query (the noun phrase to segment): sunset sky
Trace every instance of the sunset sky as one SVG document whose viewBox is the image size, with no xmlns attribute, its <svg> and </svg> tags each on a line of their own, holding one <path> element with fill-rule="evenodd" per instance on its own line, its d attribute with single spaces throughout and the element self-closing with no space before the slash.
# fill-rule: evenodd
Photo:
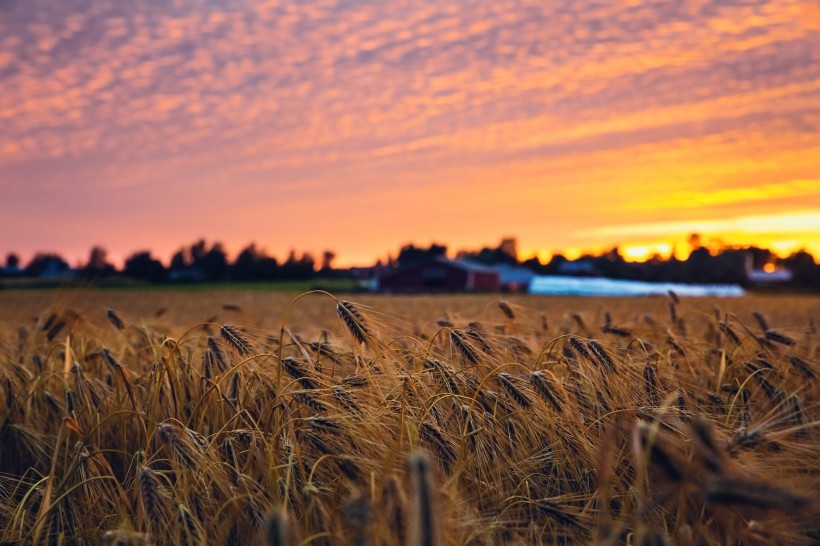
<svg viewBox="0 0 820 546">
<path fill-rule="evenodd" d="M 335 250 L 341 265 L 369 263 L 406 243 L 448 242 L 451 251 L 497 243 L 502 236 L 517 236 L 522 256 L 623 245 L 630 258 L 684 240 L 692 231 L 733 244 L 757 243 L 786 253 L 804 246 L 820 257 L 820 4 L 815 1 L 654 1 L 614 0 L 372 1 L 0 0 L 0 254 L 16 250 L 26 260 L 37 250 L 60 252 L 73 263 L 86 257 L 90 246 L 101 243 L 115 260 L 145 248 L 166 261 L 174 250 L 199 238 L 222 241 L 234 253 L 253 240 L 279 258 L 290 250 Z"/>
</svg>

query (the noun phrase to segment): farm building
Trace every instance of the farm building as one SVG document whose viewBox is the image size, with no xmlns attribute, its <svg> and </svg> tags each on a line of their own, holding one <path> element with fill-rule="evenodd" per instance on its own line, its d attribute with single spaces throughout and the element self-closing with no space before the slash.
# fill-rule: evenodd
<svg viewBox="0 0 820 546">
<path fill-rule="evenodd" d="M 749 252 L 746 257 L 745 266 L 745 270 L 748 282 L 757 285 L 771 285 L 790 282 L 793 278 L 793 274 L 791 270 L 782 266 L 777 265 L 770 261 L 766 263 L 760 268 L 755 268 L 753 255 Z"/>
<path fill-rule="evenodd" d="M 464 260 L 452 260 L 442 257 L 432 259 L 414 263 L 391 272 L 386 272 L 379 280 L 379 290 L 388 293 L 443 292 L 494 291 L 499 289 L 499 273 L 492 268 Z"/>
<path fill-rule="evenodd" d="M 500 264 L 493 267 L 499 273 L 499 286 L 502 291 L 507 292 L 528 292 L 530 284 L 535 275 L 532 271 L 524 267 L 514 266 L 506 264 Z"/>
</svg>

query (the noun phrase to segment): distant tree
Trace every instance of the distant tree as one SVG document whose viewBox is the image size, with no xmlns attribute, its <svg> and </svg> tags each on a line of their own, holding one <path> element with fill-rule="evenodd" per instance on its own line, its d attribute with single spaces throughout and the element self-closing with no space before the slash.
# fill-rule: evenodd
<svg viewBox="0 0 820 546">
<path fill-rule="evenodd" d="M 544 273 L 551 275 L 558 275 L 561 271 L 562 264 L 567 263 L 569 260 L 563 255 L 559 253 L 555 253 L 551 258 L 544 268 Z"/>
<path fill-rule="evenodd" d="M 620 252 L 620 248 L 616 246 L 611 249 L 597 258 L 593 259 L 596 268 L 604 277 L 623 279 L 629 277 L 628 267 Z"/>
<path fill-rule="evenodd" d="M 15 269 L 19 268 L 21 262 L 19 256 L 15 253 L 9 253 L 6 258 L 5 267 L 11 269 Z"/>
<path fill-rule="evenodd" d="M 502 239 L 497 249 L 499 253 L 507 256 L 507 257 L 512 259 L 513 263 L 518 262 L 518 249 L 517 242 L 516 238 L 512 237 L 507 237 Z"/>
<path fill-rule="evenodd" d="M 276 259 L 267 255 L 262 250 L 258 249 L 254 243 L 252 243 L 240 252 L 235 261 L 230 267 L 230 274 L 232 279 L 243 281 L 255 281 L 274 280 L 280 277 L 280 268 Z"/>
<path fill-rule="evenodd" d="M 201 239 L 191 245 L 188 251 L 192 265 L 198 267 L 202 268 L 205 257 L 208 253 L 207 242 L 203 239 Z"/>
<path fill-rule="evenodd" d="M 231 276 L 233 280 L 244 281 L 258 280 L 257 275 L 257 264 L 262 254 L 257 249 L 255 244 L 251 243 L 238 254 L 236 259 L 231 266 Z"/>
<path fill-rule="evenodd" d="M 761 269 L 775 257 L 771 250 L 754 246 L 751 246 L 745 251 L 751 255 L 752 267 L 756 269 Z"/>
<path fill-rule="evenodd" d="M 89 258 L 86 264 L 81 270 L 81 275 L 87 278 L 96 278 L 105 277 L 113 275 L 116 271 L 115 267 L 107 261 L 107 252 L 102 246 L 94 246 L 90 252 Z"/>
<path fill-rule="evenodd" d="M 281 277 L 290 280 L 302 280 L 312 278 L 315 274 L 315 261 L 311 254 L 305 253 L 299 258 L 294 250 L 291 250 L 286 261 L 282 264 L 281 271 Z"/>
<path fill-rule="evenodd" d="M 275 280 L 281 276 L 281 268 L 276 258 L 265 255 L 258 259 L 256 268 L 259 281 L 260 280 Z"/>
<path fill-rule="evenodd" d="M 226 253 L 221 243 L 215 243 L 209 247 L 205 239 L 200 239 L 188 247 L 180 249 L 172 256 L 169 268 L 173 277 L 191 280 L 201 280 L 218 281 L 227 279 L 228 269 L 228 262 Z"/>
<path fill-rule="evenodd" d="M 302 256 L 299 261 L 301 267 L 307 272 L 309 271 L 311 275 L 315 270 L 315 266 L 316 262 L 312 254 L 308 252 L 304 252 Z"/>
<path fill-rule="evenodd" d="M 186 250 L 187 249 L 181 249 L 176 252 L 173 255 L 170 262 L 170 270 L 180 270 L 190 266 L 191 262 Z"/>
<path fill-rule="evenodd" d="M 813 256 L 804 250 L 799 250 L 783 260 L 783 264 L 793 273 L 793 283 L 797 286 L 812 289 L 816 291 L 820 291 L 820 264 L 816 263 Z"/>
<path fill-rule="evenodd" d="M 703 245 L 702 236 L 698 233 L 691 233 L 688 238 L 687 241 L 692 251 L 700 249 Z"/>
<path fill-rule="evenodd" d="M 123 273 L 127 276 L 132 278 L 145 280 L 151 282 L 160 282 L 166 279 L 167 275 L 167 271 L 163 265 L 159 260 L 154 259 L 149 251 L 140 251 L 133 254 L 126 259 Z"/>
<path fill-rule="evenodd" d="M 91 249 L 88 261 L 85 268 L 98 269 L 103 269 L 109 265 L 107 261 L 107 251 L 103 247 L 99 246 L 95 246 Z"/>
<path fill-rule="evenodd" d="M 473 251 L 463 251 L 459 253 L 459 257 L 467 259 L 488 265 L 504 264 L 513 265 L 518 265 L 517 250 L 517 241 L 513 238 L 504 238 L 497 247 L 484 247 L 477 252 Z"/>
<path fill-rule="evenodd" d="M 707 248 L 700 246 L 693 250 L 683 264 L 683 270 L 682 281 L 689 283 L 707 283 L 711 275 L 709 271 L 712 260 L 711 254 Z"/>
<path fill-rule="evenodd" d="M 281 272 L 282 278 L 291 279 L 298 278 L 298 274 L 299 270 L 298 261 L 295 250 L 291 249 L 286 260 L 282 265 L 282 270 Z"/>
<path fill-rule="evenodd" d="M 717 253 L 718 254 L 712 258 L 707 279 L 707 283 L 731 284 L 737 284 L 744 285 L 748 283 L 748 277 L 746 271 L 746 263 L 748 252 L 744 249 L 731 249 L 727 248 Z"/>
<path fill-rule="evenodd" d="M 202 255 L 194 254 L 195 258 L 195 265 L 199 266 L 204 273 L 206 280 L 213 281 L 221 281 L 227 279 L 228 267 L 227 255 L 221 243 L 215 243 L 211 248 L 206 251 Z"/>
<path fill-rule="evenodd" d="M 70 271 L 70 266 L 61 256 L 55 253 L 37 253 L 25 268 L 26 275 L 34 277 L 51 276 L 57 276 L 62 275 Z"/>
<path fill-rule="evenodd" d="M 543 265 L 536 255 L 521 263 L 522 266 L 527 269 L 536 273 L 543 274 L 546 268 L 544 264 Z"/>
<path fill-rule="evenodd" d="M 400 250 L 399 254 L 396 260 L 399 268 L 415 262 L 442 256 L 446 256 L 447 246 L 434 243 L 427 248 L 417 247 L 412 243 L 403 246 Z"/>
<path fill-rule="evenodd" d="M 332 270 L 333 268 L 332 264 L 336 257 L 336 255 L 333 251 L 329 250 L 325 250 L 322 255 L 321 270 L 327 272 Z"/>
</svg>

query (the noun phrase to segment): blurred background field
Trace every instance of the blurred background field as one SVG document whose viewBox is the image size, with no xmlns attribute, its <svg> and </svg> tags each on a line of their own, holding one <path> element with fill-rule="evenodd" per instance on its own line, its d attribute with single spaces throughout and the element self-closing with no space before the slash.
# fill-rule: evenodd
<svg viewBox="0 0 820 546">
<path fill-rule="evenodd" d="M 112 308 L 129 321 L 165 326 L 176 330 L 189 328 L 200 322 L 229 323 L 278 329 L 287 304 L 301 293 L 291 288 L 308 289 L 309 283 L 279 286 L 261 284 L 257 286 L 161 288 L 136 287 L 132 289 L 7 290 L 0 292 L 0 321 L 6 325 L 30 324 L 49 307 L 74 309 L 91 322 L 106 322 L 105 309 Z M 404 321 L 428 331 L 438 328 L 436 321 L 443 316 L 459 316 L 467 320 L 500 318 L 495 304 L 503 299 L 517 305 L 535 317 L 543 313 L 553 325 L 569 322 L 572 313 L 578 313 L 594 327 L 602 325 L 606 311 L 621 323 L 646 324 L 647 316 L 658 318 L 668 315 L 668 299 L 661 297 L 613 298 L 553 297 L 518 295 L 507 297 L 499 294 L 395 295 L 353 294 L 345 297 L 371 307 L 387 321 Z M 734 315 L 743 322 L 753 322 L 753 311 L 765 312 L 778 327 L 800 330 L 812 319 L 817 320 L 820 307 L 820 296 L 809 294 L 757 294 L 736 298 L 683 298 L 681 313 L 704 313 L 713 316 L 715 309 Z M 324 298 L 312 297 L 301 301 L 290 315 L 291 327 L 321 328 L 340 327 L 331 301 Z"/>
<path fill-rule="evenodd" d="M 603 298 L 479 295 L 399 296 L 348 294 L 350 301 L 320 292 L 234 289 L 233 288 L 5 290 L 0 294 L 0 543 L 119 544 L 290 544 L 399 546 L 615 543 L 656 544 L 817 544 L 820 515 L 818 352 L 817 296 L 748 296 L 728 299 L 667 297 Z"/>
</svg>

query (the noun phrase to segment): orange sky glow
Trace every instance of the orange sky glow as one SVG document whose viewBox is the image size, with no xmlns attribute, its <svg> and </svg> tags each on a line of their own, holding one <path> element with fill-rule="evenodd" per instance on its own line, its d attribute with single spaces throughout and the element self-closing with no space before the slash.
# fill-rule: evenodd
<svg viewBox="0 0 820 546">
<path fill-rule="evenodd" d="M 232 254 L 252 241 L 281 259 L 290 249 L 337 252 L 337 265 L 368 264 L 406 244 L 447 243 L 451 252 L 497 244 L 503 236 L 516 236 L 522 258 L 597 251 L 619 244 L 628 260 L 681 253 L 693 231 L 716 243 L 766 246 L 784 255 L 803 247 L 820 258 L 820 4 L 799 0 L 693 0 L 674 2 L 555 0 L 484 1 L 238 0 L 234 2 L 6 0 L 0 6 L 0 259 L 13 250 L 27 260 L 36 250 L 60 252 L 73 263 L 85 259 L 92 244 L 103 245 L 115 261 L 144 248 L 166 261 L 177 248 L 201 238 L 221 241 Z"/>
</svg>

